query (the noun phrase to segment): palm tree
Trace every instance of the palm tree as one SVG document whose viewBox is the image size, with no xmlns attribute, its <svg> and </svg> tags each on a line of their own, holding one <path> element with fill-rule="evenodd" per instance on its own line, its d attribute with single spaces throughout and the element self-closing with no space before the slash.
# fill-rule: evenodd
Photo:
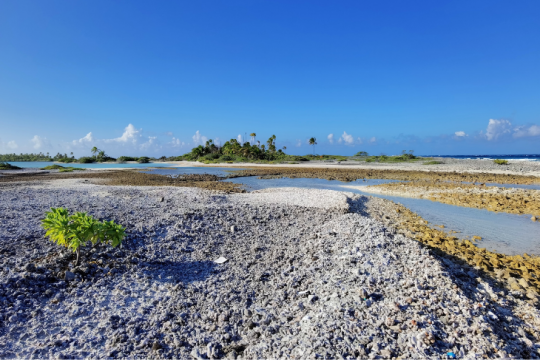
<svg viewBox="0 0 540 360">
<path fill-rule="evenodd" d="M 314 146 L 317 145 L 316 139 L 317 138 L 313 137 L 309 139 L 309 145 L 313 145 L 313 156 L 314 154 Z"/>
<path fill-rule="evenodd" d="M 285 146 L 283 146 L 283 150 L 286 150 L 288 148 Z"/>
<path fill-rule="evenodd" d="M 98 152 L 97 159 L 98 157 L 99 161 L 103 161 L 103 160 L 106 156 L 105 151 L 101 150 Z"/>
<path fill-rule="evenodd" d="M 95 145 L 91 150 L 92 153 L 95 158 L 96 156 L 96 155 L 99 151 L 99 150 Z"/>
<path fill-rule="evenodd" d="M 255 134 L 254 132 L 250 134 L 250 136 L 252 139 L 252 143 L 255 143 L 256 141 L 256 132 Z"/>
</svg>

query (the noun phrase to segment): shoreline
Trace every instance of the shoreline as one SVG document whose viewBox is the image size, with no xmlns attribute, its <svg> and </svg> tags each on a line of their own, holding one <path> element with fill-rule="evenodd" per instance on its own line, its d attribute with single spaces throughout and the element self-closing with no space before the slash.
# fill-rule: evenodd
<svg viewBox="0 0 540 360">
<path fill-rule="evenodd" d="M 480 349 L 488 356 L 536 357 L 535 351 L 525 344 L 539 342 L 540 328 L 537 296 L 517 283 L 516 290 L 505 290 L 497 279 L 453 256 L 422 245 L 381 222 L 392 210 L 386 202 L 344 192 L 290 188 L 258 191 L 242 194 L 225 194 L 191 188 L 92 185 L 75 178 L 43 182 L 27 182 L 0 189 L 0 217 L 5 225 L 0 231 L 2 237 L 0 265 L 2 284 L 21 284 L 19 288 L 1 287 L 5 301 L 1 310 L 7 332 L 0 332 L 1 356 L 50 356 L 94 357 L 111 356 L 147 357 L 158 351 L 164 357 L 184 358 L 213 353 L 217 356 L 240 356 L 244 358 L 273 358 L 325 353 L 330 357 L 349 356 L 416 357 L 443 356 L 450 350 L 460 357 L 471 356 Z M 81 268 L 71 269 L 72 255 L 44 239 L 38 223 L 45 209 L 65 204 L 73 211 L 86 211 L 99 218 L 112 219 L 128 227 L 128 237 L 121 248 L 85 249 Z M 61 280 L 65 270 L 75 273 L 72 281 Z M 18 303 L 15 296 L 22 291 L 29 303 Z M 220 266 L 212 261 L 222 256 L 229 260 Z M 502 340 L 506 347 L 494 346 Z"/>
</svg>

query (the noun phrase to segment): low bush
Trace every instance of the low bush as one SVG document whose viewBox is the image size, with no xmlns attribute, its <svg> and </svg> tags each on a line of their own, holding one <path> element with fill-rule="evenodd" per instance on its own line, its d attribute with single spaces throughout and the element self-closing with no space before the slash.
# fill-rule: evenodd
<svg viewBox="0 0 540 360">
<path fill-rule="evenodd" d="M 144 157 L 139 157 L 137 160 L 138 163 L 150 163 L 150 158 L 148 157 L 142 156 Z"/>
<path fill-rule="evenodd" d="M 137 157 L 121 156 L 116 160 L 119 162 L 136 161 L 138 161 L 138 159 Z"/>
<path fill-rule="evenodd" d="M 0 162 L 0 170 L 14 170 L 21 169 L 21 168 L 10 164 L 6 162 Z"/>
<path fill-rule="evenodd" d="M 64 167 L 60 165 L 54 164 L 55 165 L 50 165 L 43 168 L 40 169 L 42 170 L 57 170 L 64 169 Z"/>
<path fill-rule="evenodd" d="M 423 163 L 423 165 L 428 165 L 443 164 L 443 162 L 442 161 L 432 160 L 433 161 L 428 161 Z"/>
<path fill-rule="evenodd" d="M 46 231 L 45 236 L 59 245 L 72 249 L 77 255 L 75 267 L 80 264 L 80 252 L 81 246 L 85 246 L 89 240 L 92 244 L 103 243 L 110 243 L 114 247 L 118 246 L 122 241 L 125 236 L 125 228 L 111 221 L 100 222 L 89 215 L 85 213 L 77 212 L 70 216 L 67 209 L 63 208 L 51 208 L 51 211 L 46 212 L 46 216 L 42 221 L 42 226 Z"/>
<path fill-rule="evenodd" d="M 227 162 L 231 161 L 231 162 L 235 159 L 232 156 L 228 155 L 222 155 L 219 159 L 220 161 Z"/>
<path fill-rule="evenodd" d="M 495 164 L 502 165 L 508 165 L 508 160 L 500 159 L 495 159 L 494 162 Z"/>
<path fill-rule="evenodd" d="M 96 159 L 92 157 L 83 157 L 79 158 L 78 162 L 81 163 L 95 163 L 96 161 Z"/>
<path fill-rule="evenodd" d="M 217 153 L 210 153 L 212 154 L 208 154 L 202 157 L 203 160 L 215 160 L 220 158 L 220 155 Z"/>
</svg>

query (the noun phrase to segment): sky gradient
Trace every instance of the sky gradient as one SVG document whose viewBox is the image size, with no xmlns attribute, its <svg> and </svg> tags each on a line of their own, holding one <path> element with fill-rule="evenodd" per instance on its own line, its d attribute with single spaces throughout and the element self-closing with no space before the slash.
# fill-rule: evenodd
<svg viewBox="0 0 540 360">
<path fill-rule="evenodd" d="M 348 1 L 161 1 L 47 1 L 3 0 L 0 5 L 0 153 L 23 152 L 73 153 L 78 156 L 89 155 L 94 144 L 111 155 L 181 155 L 205 139 L 226 140 L 254 132 L 262 142 L 275 133 L 278 147 L 287 146 L 286 153 L 301 154 L 312 153 L 306 139 L 317 137 L 316 153 L 351 155 L 362 150 L 374 154 L 393 154 L 412 149 L 417 154 L 463 154 L 540 153 L 540 1 L 386 1 L 370 2 Z"/>
</svg>

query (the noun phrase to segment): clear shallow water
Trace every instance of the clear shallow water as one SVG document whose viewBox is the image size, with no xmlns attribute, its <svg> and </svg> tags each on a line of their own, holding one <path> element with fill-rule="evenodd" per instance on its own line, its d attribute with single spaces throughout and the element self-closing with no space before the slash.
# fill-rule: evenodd
<svg viewBox="0 0 540 360">
<path fill-rule="evenodd" d="M 23 168 L 42 168 L 51 165 L 57 164 L 65 167 L 88 168 L 137 168 L 160 167 L 171 167 L 171 164 L 163 163 L 153 163 L 141 164 L 137 163 L 133 164 L 109 163 L 80 164 L 76 163 L 71 163 L 67 164 L 56 162 L 7 162 L 13 165 Z"/>
<path fill-rule="evenodd" d="M 224 180 L 231 182 L 244 184 L 247 190 L 255 190 L 282 187 L 296 187 L 345 191 L 387 199 L 401 204 L 419 215 L 433 225 L 444 225 L 447 232 L 451 230 L 458 231 L 455 236 L 461 238 L 470 238 L 474 235 L 482 236 L 483 240 L 475 243 L 480 247 L 484 247 L 492 251 L 496 251 L 504 254 L 513 255 L 526 253 L 540 255 L 540 223 L 531 221 L 531 215 L 522 215 L 490 212 L 486 210 L 475 209 L 434 202 L 429 200 L 365 193 L 358 189 L 349 188 L 344 186 L 373 185 L 392 182 L 396 180 L 378 180 L 358 181 L 346 183 L 337 180 L 311 179 L 307 178 L 293 179 L 288 178 L 276 179 L 258 179 L 254 177 L 244 177 Z"/>
<path fill-rule="evenodd" d="M 179 167 L 173 169 L 169 168 L 165 169 L 153 169 L 143 172 L 145 173 L 163 175 L 175 175 L 198 174 L 207 174 L 221 176 L 225 176 L 230 175 L 230 171 L 241 170 L 246 170 L 241 168 L 229 168 L 207 167 Z"/>
</svg>

